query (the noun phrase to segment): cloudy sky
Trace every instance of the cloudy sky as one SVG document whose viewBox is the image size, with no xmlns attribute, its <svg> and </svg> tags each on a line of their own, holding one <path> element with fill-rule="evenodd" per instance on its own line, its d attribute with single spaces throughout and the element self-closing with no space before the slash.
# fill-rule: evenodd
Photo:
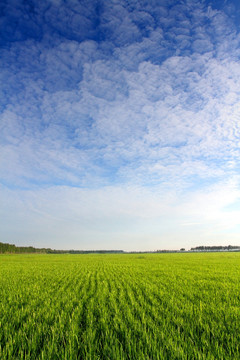
<svg viewBox="0 0 240 360">
<path fill-rule="evenodd" d="M 0 7 L 0 71 L 1 75 L 0 98 L 0 199 L 0 241 L 24 245 L 62 249 L 104 249 L 147 250 L 188 248 L 199 245 L 240 245 L 240 22 L 240 2 L 236 0 L 129 0 L 2 0 Z"/>
</svg>

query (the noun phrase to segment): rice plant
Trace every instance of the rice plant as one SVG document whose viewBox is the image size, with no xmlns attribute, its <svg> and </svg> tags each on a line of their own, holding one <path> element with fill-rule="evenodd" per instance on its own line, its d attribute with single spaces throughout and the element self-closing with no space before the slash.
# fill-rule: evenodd
<svg viewBox="0 0 240 360">
<path fill-rule="evenodd" d="M 201 253 L 199 254 L 176 254 L 66 255 L 0 255 L 0 359 L 40 359 L 44 360 L 59 359 L 86 359 L 90 360 L 105 359 L 143 360 L 172 359 L 240 359 L 240 253 Z"/>
</svg>

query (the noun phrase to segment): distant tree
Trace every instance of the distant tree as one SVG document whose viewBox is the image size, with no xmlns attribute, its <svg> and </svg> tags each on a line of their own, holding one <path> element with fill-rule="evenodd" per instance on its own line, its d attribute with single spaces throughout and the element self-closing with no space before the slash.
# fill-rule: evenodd
<svg viewBox="0 0 240 360">
<path fill-rule="evenodd" d="M 240 250 L 240 248 L 239 246 L 235 246 L 230 245 L 226 246 L 200 246 L 193 248 L 191 248 L 191 251 L 219 251 Z"/>
<path fill-rule="evenodd" d="M 181 248 L 180 251 L 185 251 L 185 248 Z"/>
<path fill-rule="evenodd" d="M 3 253 L 19 253 L 17 254 L 24 253 L 37 253 L 58 254 L 93 254 L 118 253 L 124 253 L 124 251 L 122 250 L 58 250 L 47 248 L 35 248 L 31 246 L 27 247 L 18 247 L 12 244 L 4 243 L 0 242 L 0 254 Z"/>
</svg>

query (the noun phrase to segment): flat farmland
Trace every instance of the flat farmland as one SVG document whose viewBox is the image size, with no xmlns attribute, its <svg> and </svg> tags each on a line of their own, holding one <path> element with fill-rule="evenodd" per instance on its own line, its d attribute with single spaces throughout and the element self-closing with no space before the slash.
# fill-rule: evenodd
<svg viewBox="0 0 240 360">
<path fill-rule="evenodd" d="M 145 359 L 240 359 L 240 253 L 181 253 L 177 254 L 63 255 L 0 255 L 0 359 L 86 359 L 90 360 L 101 359 Z"/>
</svg>

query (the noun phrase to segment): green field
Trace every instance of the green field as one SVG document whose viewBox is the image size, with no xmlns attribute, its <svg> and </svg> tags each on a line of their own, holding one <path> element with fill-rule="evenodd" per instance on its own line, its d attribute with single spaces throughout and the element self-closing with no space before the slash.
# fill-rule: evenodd
<svg viewBox="0 0 240 360">
<path fill-rule="evenodd" d="M 62 255 L 0 255 L 0 359 L 105 359 L 153 359 L 240 359 L 240 253 L 207 253 L 193 254 L 180 254 Z"/>
</svg>

